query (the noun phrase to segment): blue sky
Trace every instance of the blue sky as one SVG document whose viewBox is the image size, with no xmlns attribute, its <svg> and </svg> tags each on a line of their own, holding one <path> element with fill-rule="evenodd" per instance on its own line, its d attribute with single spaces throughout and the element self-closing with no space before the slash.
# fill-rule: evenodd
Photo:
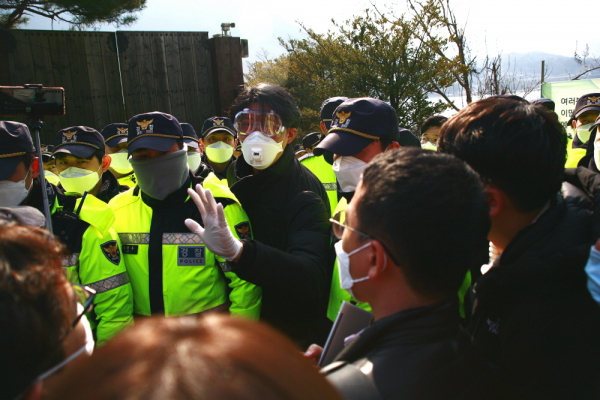
<svg viewBox="0 0 600 400">
<path fill-rule="evenodd" d="M 225 22 L 235 22 L 236 28 L 232 29 L 232 34 L 249 40 L 250 56 L 247 61 L 254 61 L 263 50 L 273 57 L 285 52 L 276 38 L 304 38 L 297 21 L 318 32 L 324 32 L 332 28 L 331 19 L 340 22 L 360 14 L 368 7 L 372 7 L 368 0 L 325 1 L 309 0 L 284 2 L 272 0 L 241 1 L 237 0 L 208 1 L 192 0 L 148 0 L 146 9 L 140 13 L 138 21 L 124 30 L 157 31 L 208 31 L 210 36 L 221 32 L 220 23 Z M 476 54 L 485 54 L 487 48 L 489 54 L 539 51 L 572 57 L 577 42 L 581 51 L 587 42 L 593 54 L 600 58 L 600 38 L 594 35 L 593 23 L 577 20 L 575 12 L 569 9 L 571 3 L 554 0 L 541 1 L 523 0 L 451 0 L 459 22 L 466 25 L 467 34 L 471 47 Z M 69 29 L 66 24 L 53 23 L 43 17 L 32 17 L 27 29 Z M 376 1 L 376 5 L 381 9 L 389 6 L 399 14 L 406 9 L 405 2 L 390 2 Z M 104 25 L 99 30 L 114 31 L 114 26 Z"/>
</svg>

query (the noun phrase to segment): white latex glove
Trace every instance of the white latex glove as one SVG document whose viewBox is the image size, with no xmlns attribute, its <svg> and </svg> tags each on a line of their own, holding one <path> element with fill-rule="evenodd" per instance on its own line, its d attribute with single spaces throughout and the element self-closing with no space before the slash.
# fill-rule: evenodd
<svg viewBox="0 0 600 400">
<path fill-rule="evenodd" d="M 185 220 L 186 227 L 191 231 L 199 235 L 210 251 L 226 260 L 231 261 L 235 259 L 240 253 L 243 247 L 242 242 L 234 237 L 227 223 L 222 204 L 217 204 L 209 188 L 204 190 L 202 186 L 198 183 L 196 190 L 188 189 L 188 193 L 197 206 L 203 221 L 204 227 L 195 221 L 189 218 Z"/>
</svg>

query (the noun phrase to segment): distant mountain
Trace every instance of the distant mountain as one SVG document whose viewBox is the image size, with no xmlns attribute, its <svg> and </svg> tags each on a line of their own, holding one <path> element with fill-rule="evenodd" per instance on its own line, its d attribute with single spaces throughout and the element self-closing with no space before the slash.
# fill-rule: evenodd
<svg viewBox="0 0 600 400">
<path fill-rule="evenodd" d="M 577 64 L 573 57 L 569 57 L 541 52 L 530 52 L 526 53 L 511 53 L 502 55 L 503 69 L 507 72 L 510 65 L 510 71 L 518 74 L 522 73 L 528 76 L 532 75 L 541 76 L 541 61 L 545 59 L 545 68 L 550 74 L 546 79 L 547 82 L 569 80 L 583 71 L 583 67 Z M 582 79 L 600 78 L 600 70 L 595 70 Z"/>
</svg>

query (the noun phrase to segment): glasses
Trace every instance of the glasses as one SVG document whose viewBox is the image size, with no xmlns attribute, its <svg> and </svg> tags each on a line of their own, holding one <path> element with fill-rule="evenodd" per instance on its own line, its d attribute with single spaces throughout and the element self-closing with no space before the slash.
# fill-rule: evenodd
<svg viewBox="0 0 600 400">
<path fill-rule="evenodd" d="M 377 239 L 372 236 L 359 231 L 346 225 L 345 224 L 345 211 L 337 211 L 333 218 L 328 219 L 332 224 L 332 229 L 333 233 L 336 238 L 341 239 L 343 235 L 345 229 L 346 229 L 367 238 L 371 240 L 377 240 L 382 246 L 385 250 L 390 256 L 396 265 L 401 265 L 397 260 L 393 254 L 381 240 Z"/>
<path fill-rule="evenodd" d="M 279 116 L 274 111 L 264 112 L 252 110 L 246 108 L 236 114 L 234 118 L 234 126 L 239 133 L 244 136 L 252 133 L 258 131 L 269 137 L 273 137 L 282 133 L 285 129 Z"/>
<path fill-rule="evenodd" d="M 71 328 L 74 328 L 81 319 L 83 315 L 92 311 L 94 307 L 94 300 L 96 295 L 96 291 L 87 286 L 79 285 L 74 284 L 73 287 L 76 297 L 79 303 L 83 306 L 83 310 L 79 313 L 72 323 Z"/>
</svg>

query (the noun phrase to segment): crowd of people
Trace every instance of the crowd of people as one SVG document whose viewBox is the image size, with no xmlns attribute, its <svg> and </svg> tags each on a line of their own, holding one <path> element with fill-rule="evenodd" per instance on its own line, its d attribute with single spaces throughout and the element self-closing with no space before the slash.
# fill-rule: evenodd
<svg viewBox="0 0 600 400">
<path fill-rule="evenodd" d="M 263 83 L 242 89 L 227 115 L 208 118 L 200 131 L 164 112 L 146 112 L 98 130 L 81 125 L 57 131 L 54 143 L 42 147 L 39 161 L 28 127 L 12 120 L 0 123 L 0 400 L 23 399 L 400 399 L 600 399 L 600 147 L 600 93 L 581 96 L 571 117 L 569 138 L 547 98 L 531 103 L 517 96 L 495 96 L 473 102 L 449 119 L 438 114 L 424 120 L 418 136 L 399 126 L 396 111 L 386 102 L 372 98 L 329 97 L 322 104 L 320 131 L 304 135 L 301 148 L 295 146 L 301 114 L 291 94 L 277 85 Z M 370 314 L 370 324 L 344 337 L 343 349 L 325 366 L 322 362 L 347 303 Z"/>
</svg>

